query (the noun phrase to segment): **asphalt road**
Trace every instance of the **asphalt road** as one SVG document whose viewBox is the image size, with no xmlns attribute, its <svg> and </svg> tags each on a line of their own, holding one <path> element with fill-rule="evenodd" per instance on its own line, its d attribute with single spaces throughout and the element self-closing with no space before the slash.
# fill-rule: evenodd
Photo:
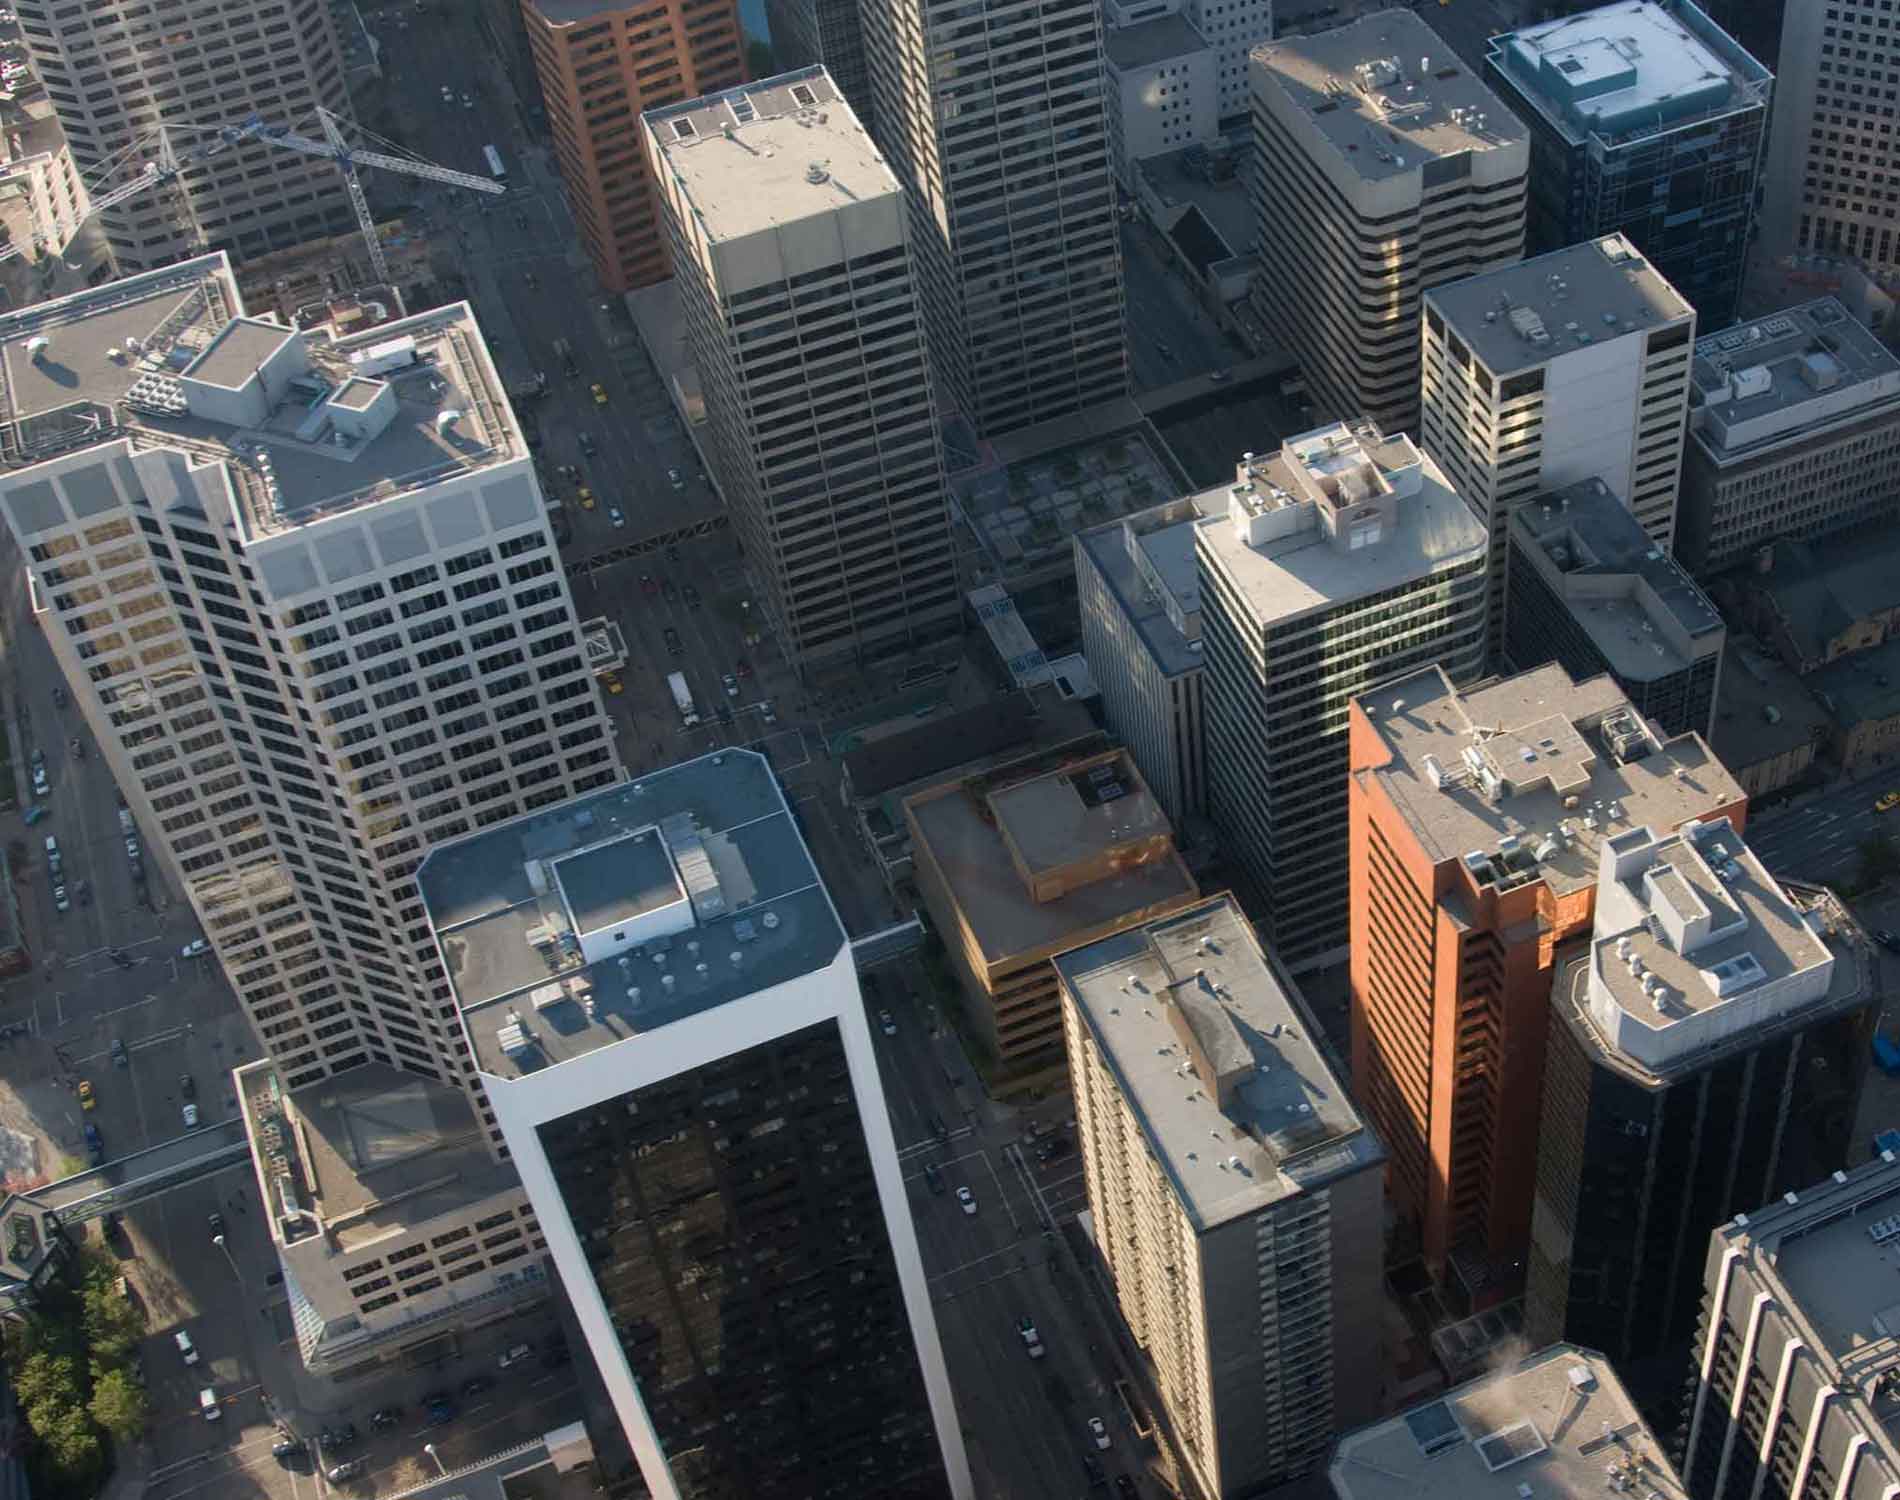
<svg viewBox="0 0 1900 1500">
<path fill-rule="evenodd" d="M 1126 332 L 1133 389 L 1139 394 L 1229 365 L 1241 356 L 1226 340 L 1171 261 L 1164 261 L 1165 248 L 1157 242 L 1155 231 L 1144 223 L 1123 223 L 1120 227 L 1123 256 Z"/>
<path fill-rule="evenodd" d="M 1750 817 L 1747 831 L 1751 846 L 1773 873 L 1800 880 L 1837 885 L 1854 875 L 1860 865 L 1860 845 L 1877 832 L 1900 838 L 1900 809 L 1883 815 L 1875 811 L 1874 801 L 1887 790 L 1900 790 L 1900 769 L 1879 771 L 1807 796 L 1792 805 Z"/>
</svg>

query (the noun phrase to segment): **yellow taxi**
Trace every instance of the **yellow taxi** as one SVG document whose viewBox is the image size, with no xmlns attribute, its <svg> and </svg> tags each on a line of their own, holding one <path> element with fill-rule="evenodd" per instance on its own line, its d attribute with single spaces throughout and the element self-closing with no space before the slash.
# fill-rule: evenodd
<svg viewBox="0 0 1900 1500">
<path fill-rule="evenodd" d="M 605 407 L 609 402 L 608 393 L 602 384 L 596 382 L 591 385 L 591 394 L 596 405 Z"/>
<path fill-rule="evenodd" d="M 581 486 L 577 492 L 577 498 L 582 509 L 592 511 L 596 505 L 595 497 L 589 487 Z"/>
<path fill-rule="evenodd" d="M 91 1110 L 95 1108 L 96 1102 L 92 1086 L 88 1080 L 80 1079 L 76 1086 L 76 1092 L 83 1110 Z"/>
<path fill-rule="evenodd" d="M 623 684 L 617 672 L 610 670 L 601 674 L 600 679 L 607 692 L 611 695 L 620 695 L 623 691 Z"/>
<path fill-rule="evenodd" d="M 1874 804 L 1876 812 L 1883 813 L 1900 806 L 1900 790 L 1891 790 L 1878 798 Z"/>
</svg>

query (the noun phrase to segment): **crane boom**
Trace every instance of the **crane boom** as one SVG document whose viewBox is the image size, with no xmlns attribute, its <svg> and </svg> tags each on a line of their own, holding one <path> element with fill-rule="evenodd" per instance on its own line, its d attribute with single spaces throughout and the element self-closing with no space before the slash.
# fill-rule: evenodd
<svg viewBox="0 0 1900 1500">
<path fill-rule="evenodd" d="M 324 157 L 340 162 L 346 159 L 361 165 L 467 188 L 493 195 L 505 194 L 506 186 L 486 177 L 383 153 L 334 147 L 327 142 L 285 131 L 280 132 L 265 130 L 262 137 L 268 142 L 309 155 Z"/>
</svg>

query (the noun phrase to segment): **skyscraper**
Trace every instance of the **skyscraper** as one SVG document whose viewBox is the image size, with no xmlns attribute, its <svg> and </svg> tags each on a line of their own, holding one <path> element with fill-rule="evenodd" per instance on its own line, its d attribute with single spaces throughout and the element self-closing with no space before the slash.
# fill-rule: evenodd
<svg viewBox="0 0 1900 1500">
<path fill-rule="evenodd" d="M 971 1486 L 850 945 L 764 757 L 728 750 L 500 824 L 431 853 L 417 876 L 482 1076 L 638 1472 L 652 1496 L 681 1500 L 728 1496 L 967 1500 Z"/>
<path fill-rule="evenodd" d="M 872 124 L 870 90 L 861 19 L 857 0 L 766 0 L 765 9 L 774 64 L 781 74 L 823 66 L 859 120 L 868 127 Z"/>
<path fill-rule="evenodd" d="M 1548 252 L 1614 232 L 1623 234 L 1694 306 L 1703 327 L 1721 328 L 1734 319 L 1755 210 L 1773 81 L 1769 71 L 1690 0 L 1614 0 L 1576 15 L 1535 24 L 1491 39 L 1486 79 L 1529 125 L 1533 137 L 1528 241 L 1534 254 Z"/>
<path fill-rule="evenodd" d="M 1558 968 L 1553 983 L 1524 1314 L 1533 1343 L 1560 1334 L 1602 1349 L 1638 1375 L 1645 1360 L 1662 1359 L 1661 1389 L 1647 1381 L 1649 1398 L 1674 1398 L 1701 1294 L 1701 1252 L 1718 1224 L 1845 1160 L 1879 993 L 1871 945 L 1844 907 L 1823 889 L 1779 885 L 1727 821 L 1691 822 L 1669 836 L 1638 826 L 1602 840 L 1588 950 Z"/>
<path fill-rule="evenodd" d="M 1263 937 L 1294 972 L 1343 957 L 1348 934 L 1347 729 L 1351 697 L 1385 675 L 1437 662 L 1459 682 L 1480 675 L 1485 657 L 1486 550 L 1484 530 L 1435 464 L 1406 438 L 1340 425 L 1292 437 L 1271 457 L 1244 456 L 1228 494 L 1227 513 L 1197 526 L 1205 681 L 1207 806 L 1224 848 L 1255 889 Z"/>
<path fill-rule="evenodd" d="M 1223 895 L 1064 954 L 1056 960 L 1078 1135 L 1094 1230 L 1128 1328 L 1151 1359 L 1173 1433 L 1205 1496 L 1239 1498 L 1308 1471 L 1323 1458 L 1333 1434 L 1378 1412 L 1381 1392 L 1367 1365 L 1378 1345 L 1383 1266 L 1381 1148 L 1331 1069 L 1315 1024 L 1231 898 Z"/>
<path fill-rule="evenodd" d="M 705 393 L 711 462 L 789 659 L 799 665 L 896 651 L 957 630 L 960 612 L 939 432 L 903 191 L 822 67 L 648 113 L 643 126 L 673 246 L 675 275 Z"/>
<path fill-rule="evenodd" d="M 987 438 L 1122 397 L 1127 389 L 1119 242 L 1104 102 L 1102 21 L 1097 0 L 1008 0 L 974 10 L 962 0 L 882 0 L 861 8 L 877 139 L 909 196 L 933 365 L 944 402 L 964 413 Z"/>
<path fill-rule="evenodd" d="M 1664 552 L 1674 539 L 1695 326 L 1695 311 L 1622 236 L 1612 235 L 1432 290 L 1424 296 L 1421 445 L 1439 461 L 1491 531 L 1492 638 L 1501 641 L 1508 576 L 1506 556 L 1510 512 L 1527 498 L 1589 478 L 1601 479 Z"/>
<path fill-rule="evenodd" d="M 619 776 L 618 757 L 581 643 L 528 452 L 468 307 L 441 307 L 332 344 L 246 315 L 221 254 L 133 277 L 0 319 L 9 467 L 0 477 L 0 511 L 27 560 L 47 640 L 137 822 L 188 897 L 260 1040 L 292 1089 L 368 1061 L 474 1088 L 464 1041 L 411 876 L 428 844 Z"/>
<path fill-rule="evenodd" d="M 735 0 L 520 0 L 556 156 L 579 232 L 601 286 L 618 293 L 664 280 L 669 273 L 669 247 L 644 141 L 629 122 L 644 110 L 732 87 L 745 78 L 744 44 Z"/>
<path fill-rule="evenodd" d="M 296 127 L 319 106 L 348 115 L 349 101 L 330 9 L 324 5 L 235 10 L 221 0 L 178 0 L 159 11 L 136 0 L 88 0 L 82 4 L 18 0 L 20 32 L 70 145 L 74 162 L 90 183 L 129 160 L 133 170 L 154 157 L 157 126 L 183 119 L 197 125 L 236 125 L 254 112 L 273 123 Z M 238 258 L 348 229 L 356 223 L 342 176 L 333 163 L 254 141 L 225 151 L 166 186 L 132 198 L 99 216 L 120 273 L 137 273 L 207 249 L 223 249 Z"/>
<path fill-rule="evenodd" d="M 1352 420 L 1363 414 L 1387 432 L 1419 432 L 1419 296 L 1428 288 L 1516 262 L 1523 251 L 1529 146 L 1526 129 L 1416 14 L 1396 7 L 1323 33 L 1283 39 L 1252 53 L 1254 170 L 1248 182 L 1260 241 L 1251 304 L 1265 326 L 1299 361 L 1323 415 Z"/>
<path fill-rule="evenodd" d="M 1742 819 L 1746 798 L 1697 735 L 1660 739 L 1607 676 L 1576 684 L 1555 664 L 1460 691 L 1436 665 L 1382 683 L 1352 703 L 1350 796 L 1352 1072 L 1355 1091 L 1390 1152 L 1392 1195 L 1417 1226 L 1423 1253 L 1474 1301 L 1497 1290 L 1496 1278 L 1522 1257 L 1530 1227 L 1553 964 L 1558 945 L 1591 931 L 1601 847 L 1633 826 L 1670 832 L 1691 820 Z"/>
</svg>

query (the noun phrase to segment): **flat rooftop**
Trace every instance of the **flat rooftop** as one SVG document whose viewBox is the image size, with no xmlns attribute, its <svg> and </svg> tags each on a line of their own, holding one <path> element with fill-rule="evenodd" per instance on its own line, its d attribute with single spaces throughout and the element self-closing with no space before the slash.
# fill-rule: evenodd
<svg viewBox="0 0 1900 1500">
<path fill-rule="evenodd" d="M 1386 473 L 1416 470 L 1417 487 L 1399 490 L 1391 526 L 1372 544 L 1349 550 L 1335 545 L 1313 513 L 1316 503 L 1303 498 L 1305 486 L 1288 456 L 1289 449 L 1330 429 L 1288 438 L 1280 452 L 1243 461 L 1257 504 L 1285 516 L 1270 539 L 1251 543 L 1230 502 L 1237 484 L 1230 482 L 1195 497 L 1196 506 L 1211 515 L 1195 525 L 1199 551 L 1214 560 L 1242 596 L 1252 617 L 1267 624 L 1294 620 L 1385 592 L 1484 555 L 1489 547 L 1486 529 L 1446 479 L 1436 461 L 1401 436 L 1371 443 L 1364 451 L 1374 468 Z"/>
<path fill-rule="evenodd" d="M 986 959 L 995 964 L 1021 955 L 1046 956 L 1133 916 L 1171 908 L 1195 895 L 1195 883 L 1172 845 L 1170 826 L 1124 751 L 1078 758 L 1062 766 L 1024 777 L 1005 766 L 990 777 L 920 793 L 905 802 L 917 836 L 942 873 L 952 897 Z M 1050 900 L 1036 901 L 1015 851 L 1028 859 L 1031 873 L 1078 867 L 1100 878 L 1063 881 L 1065 892 Z M 1088 781 L 1090 768 L 1106 768 L 1108 778 L 1084 791 L 1074 781 Z M 1121 790 L 1104 802 L 1101 794 L 1110 783 Z"/>
<path fill-rule="evenodd" d="M 1230 897 L 1224 895 L 1061 955 L 1054 965 L 1189 1219 L 1203 1232 L 1385 1160 L 1383 1150 L 1363 1122 L 1320 1044 L 1320 1033 L 1290 984 L 1268 960 L 1250 924 Z M 1197 1075 L 1200 1087 L 1184 1080 L 1183 1067 L 1204 1059 L 1220 1080 Z"/>
<path fill-rule="evenodd" d="M 1558 1343 L 1388 1419 L 1345 1434 L 1336 1445 L 1329 1473 L 1339 1500 L 1519 1500 L 1527 1493 L 1541 1500 L 1596 1500 L 1610 1492 L 1606 1472 L 1619 1467 L 1631 1471 L 1631 1496 L 1661 1495 L 1666 1500 L 1686 1500 L 1687 1493 L 1606 1357 L 1575 1345 Z"/>
<path fill-rule="evenodd" d="M 518 457 L 523 450 L 482 336 L 466 303 L 400 319 L 335 343 L 245 316 L 226 257 L 218 253 L 128 278 L 0 317 L 0 463 L 15 471 L 82 449 L 126 443 L 134 450 L 173 449 L 226 465 L 248 537 L 263 537 Z M 359 379 L 367 369 L 394 395 L 368 424 L 352 419 L 374 407 Z"/>
<path fill-rule="evenodd" d="M 1198 522 L 1219 516 L 1225 508 L 1226 491 L 1214 490 L 1194 495 L 1076 534 L 1076 545 L 1094 566 L 1133 631 L 1161 672 L 1171 676 L 1199 668 L 1203 658 L 1200 642 L 1200 588 L 1195 536 Z"/>
<path fill-rule="evenodd" d="M 1454 53 L 1452 47 L 1411 10 L 1387 9 L 1332 30 L 1282 40 L 1255 48 L 1250 56 L 1312 120 L 1320 135 L 1334 146 L 1338 160 L 1363 179 L 1377 181 L 1417 170 L 1424 161 L 1498 149 L 1528 140 L 1527 128 Z"/>
<path fill-rule="evenodd" d="M 1693 307 L 1621 234 L 1612 234 L 1426 291 L 1425 303 L 1453 329 L 1490 373 L 1501 375 L 1539 366 L 1567 353 L 1628 335 L 1638 335 L 1693 318 Z"/>
<path fill-rule="evenodd" d="M 1845 1183 L 1830 1178 L 1800 1192 L 1744 1215 L 1717 1233 L 1742 1240 L 1760 1275 L 1778 1278 L 1789 1294 L 1786 1305 L 1807 1323 L 1833 1361 L 1866 1361 L 1866 1369 L 1890 1367 L 1900 1360 L 1900 1244 L 1900 1235 L 1872 1235 L 1869 1227 L 1900 1213 L 1900 1165 L 1879 1156 L 1848 1174 Z"/>
<path fill-rule="evenodd" d="M 1506 33 L 1490 39 L 1488 61 L 1513 84 L 1525 102 L 1574 145 L 1593 137 L 1613 145 L 1664 128 L 1694 126 L 1745 109 L 1766 109 L 1771 74 L 1695 6 L 1656 0 L 1614 0 L 1581 14 Z"/>
<path fill-rule="evenodd" d="M 727 749 L 503 823 L 432 850 L 417 873 L 418 881 L 480 1068 L 503 1078 L 518 1077 L 823 968 L 835 958 L 846 935 L 766 761 L 754 752 Z"/>
<path fill-rule="evenodd" d="M 1843 638 L 1852 639 L 1865 621 L 1882 619 L 1895 607 L 1895 577 L 1900 574 L 1900 538 L 1888 531 L 1858 534 L 1848 533 L 1813 540 L 1785 539 L 1773 543 L 1765 572 L 1757 561 L 1733 569 L 1731 584 L 1750 602 L 1751 612 L 1766 608 L 1784 625 L 1786 643 L 1797 663 L 1809 669 L 1839 666 L 1860 654 L 1834 655 Z"/>
<path fill-rule="evenodd" d="M 343 1251 L 352 1251 L 517 1183 L 518 1173 L 491 1158 L 483 1128 L 462 1090 L 379 1064 L 367 1065 L 287 1094 L 281 1090 L 278 1070 L 266 1059 L 237 1071 L 244 1116 L 257 1160 L 286 1159 L 297 1201 L 314 1219 L 289 1214 L 275 1172 L 264 1173 L 273 1187 L 272 1230 L 281 1245 L 320 1244 L 326 1233 Z"/>
<path fill-rule="evenodd" d="M 1790 442 L 1825 434 L 1857 422 L 1900 415 L 1900 360 L 1834 297 L 1825 297 L 1697 339 L 1692 367 L 1690 436 L 1707 460 L 1718 466 L 1741 462 Z"/>
<path fill-rule="evenodd" d="M 1815 699 L 1806 682 L 1751 638 L 1738 639 L 1731 634 L 1726 646 L 1717 693 L 1717 712 L 1710 743 L 1724 764 L 1741 770 L 1825 740 L 1830 724 L 1829 715 Z"/>
<path fill-rule="evenodd" d="M 898 194 L 898 180 L 824 68 L 818 65 L 644 114 L 644 121 L 711 243 L 739 238 L 858 202 Z"/>
<path fill-rule="evenodd" d="M 1571 616 L 1623 682 L 1646 682 L 1666 677 L 1719 650 L 1727 629 L 1715 606 L 1676 561 L 1658 547 L 1619 499 L 1600 479 L 1591 478 L 1513 508 L 1509 524 L 1513 543 L 1545 561 Z"/>
<path fill-rule="evenodd" d="M 1104 35 L 1105 52 L 1112 66 L 1126 70 L 1151 66 L 1207 49 L 1208 43 L 1188 20 L 1178 13 L 1171 13 L 1129 26 L 1106 29 Z"/>
<path fill-rule="evenodd" d="M 1463 860 L 1475 881 L 1505 888 L 1540 879 L 1559 897 L 1595 885 L 1601 840 L 1633 828 L 1652 827 L 1665 832 L 1743 801 L 1746 795 L 1697 733 L 1657 741 L 1608 674 L 1575 684 L 1560 665 L 1553 663 L 1460 692 L 1436 665 L 1383 684 L 1358 699 L 1391 757 L 1387 764 L 1355 773 L 1379 780 L 1434 862 Z"/>
</svg>

